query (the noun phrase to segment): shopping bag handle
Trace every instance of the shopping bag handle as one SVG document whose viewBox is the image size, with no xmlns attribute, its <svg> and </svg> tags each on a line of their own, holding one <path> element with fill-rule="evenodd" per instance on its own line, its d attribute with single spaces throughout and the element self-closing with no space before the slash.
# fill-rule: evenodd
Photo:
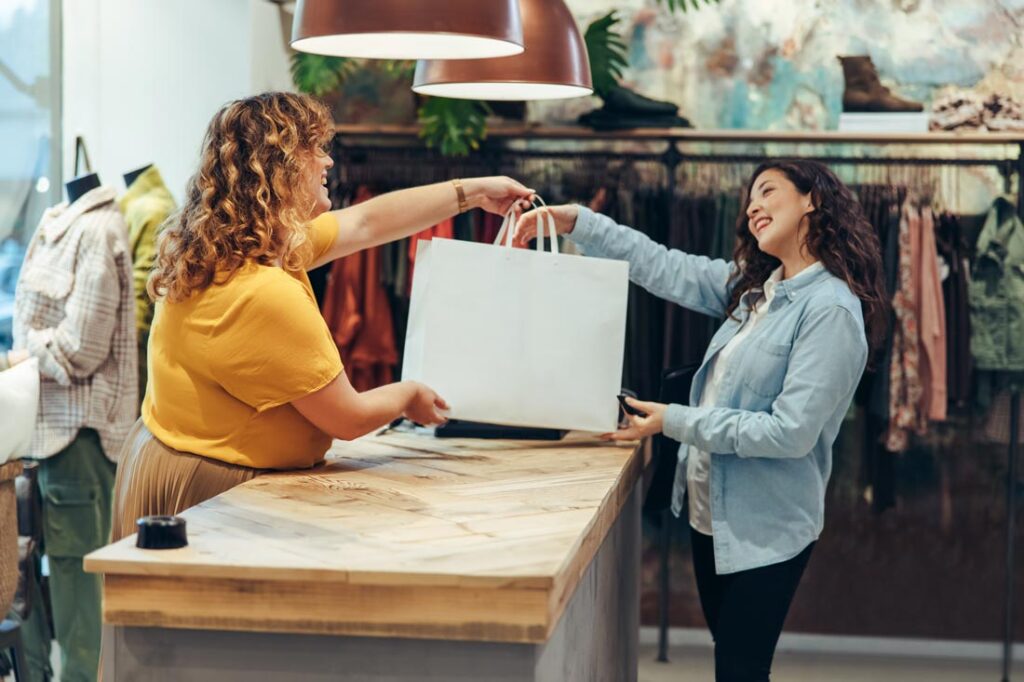
<svg viewBox="0 0 1024 682">
<path fill-rule="evenodd" d="M 516 222 L 514 208 L 513 206 L 505 215 L 501 226 L 494 242 L 495 246 L 502 245 L 512 247 L 512 238 L 515 231 Z M 502 244 L 503 240 L 507 243 Z"/>
<path fill-rule="evenodd" d="M 537 215 L 537 234 L 536 245 L 538 251 L 543 251 L 543 234 L 542 215 L 546 220 L 546 225 L 548 229 L 548 237 L 550 245 L 550 252 L 557 255 L 559 251 L 557 240 L 557 233 L 554 219 L 549 210 L 540 210 Z M 547 208 L 547 205 L 539 195 L 535 195 L 531 201 L 532 205 L 536 208 Z"/>
<path fill-rule="evenodd" d="M 537 232 L 536 247 L 538 252 L 544 252 L 543 243 L 545 222 L 547 227 L 551 253 L 558 254 L 557 233 L 553 217 L 548 211 L 540 211 L 537 215 Z M 512 238 L 515 231 L 516 220 L 514 206 L 505 215 L 502 224 L 493 245 L 512 246 Z M 547 206 L 543 199 L 536 195 L 531 202 L 535 208 L 543 208 Z"/>
</svg>

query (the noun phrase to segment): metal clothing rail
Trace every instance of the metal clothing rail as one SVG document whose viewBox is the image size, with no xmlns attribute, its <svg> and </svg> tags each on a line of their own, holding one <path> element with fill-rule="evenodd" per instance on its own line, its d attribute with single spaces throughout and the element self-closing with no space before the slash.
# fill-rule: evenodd
<svg viewBox="0 0 1024 682">
<path fill-rule="evenodd" d="M 419 163 L 432 165 L 440 171 L 448 168 L 481 167 L 496 173 L 504 161 L 520 159 L 553 159 L 622 160 L 662 163 L 665 167 L 670 197 L 676 186 L 676 171 L 681 163 L 710 164 L 757 163 L 767 158 L 767 154 L 697 151 L 679 148 L 693 143 L 743 145 L 771 144 L 784 146 L 861 144 L 883 148 L 900 145 L 901 156 L 876 155 L 858 149 L 856 155 L 787 152 L 788 157 L 812 159 L 831 165 L 994 167 L 1002 175 L 1005 193 L 1011 193 L 1016 174 L 1017 213 L 1024 221 L 1024 133 L 962 133 L 880 134 L 829 132 L 764 132 L 731 130 L 705 131 L 689 129 L 643 129 L 603 133 L 581 128 L 551 128 L 528 126 L 494 129 L 474 156 L 450 159 L 422 146 L 415 128 L 404 126 L 337 125 L 333 151 L 339 168 L 373 164 L 373 156 L 397 151 L 416 156 Z M 1002 682 L 1010 682 L 1015 618 L 1015 543 L 1018 479 L 1017 470 L 1020 393 L 1012 393 L 1010 405 L 1010 436 L 1006 490 L 1007 520 L 1005 543 L 1005 607 L 1003 618 Z M 667 661 L 668 598 L 668 559 L 671 545 L 670 512 L 663 513 L 660 537 L 659 661 Z M 960 156 L 948 157 L 925 154 L 906 156 L 903 146 L 930 147 L 936 145 L 951 146 L 1004 147 L 1004 155 L 979 158 Z M 623 143 L 663 145 L 661 149 L 594 149 L 590 145 L 619 146 Z M 523 148 L 519 145 L 532 142 L 547 145 L 553 142 L 568 143 L 578 149 Z"/>
</svg>

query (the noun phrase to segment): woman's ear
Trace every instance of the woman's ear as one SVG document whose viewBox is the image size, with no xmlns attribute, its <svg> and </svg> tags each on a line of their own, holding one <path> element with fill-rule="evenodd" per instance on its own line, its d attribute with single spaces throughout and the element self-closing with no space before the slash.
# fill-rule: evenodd
<svg viewBox="0 0 1024 682">
<path fill-rule="evenodd" d="M 803 197 L 804 207 L 804 215 L 812 213 L 817 209 L 814 205 L 812 193 L 808 193 Z"/>
</svg>

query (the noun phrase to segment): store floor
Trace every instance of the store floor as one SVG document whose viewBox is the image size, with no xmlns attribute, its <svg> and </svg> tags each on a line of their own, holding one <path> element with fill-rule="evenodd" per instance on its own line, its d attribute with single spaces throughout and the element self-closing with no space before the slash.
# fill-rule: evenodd
<svg viewBox="0 0 1024 682">
<path fill-rule="evenodd" d="M 998 663 L 989 661 L 956 661 L 907 657 L 859 656 L 786 652 L 779 652 L 775 658 L 772 677 L 773 682 L 932 682 L 993 682 L 999 679 L 1000 672 Z M 653 645 L 641 645 L 639 659 L 639 682 L 712 682 L 714 678 L 712 652 L 709 647 L 670 647 L 668 664 L 655 662 L 657 647 Z"/>
<path fill-rule="evenodd" d="M 999 665 L 989 661 L 956 661 L 902 657 L 875 657 L 787 652 L 779 652 L 776 657 L 772 678 L 774 682 L 897 682 L 993 682 L 999 679 Z M 679 646 L 670 648 L 668 664 L 655 662 L 657 646 L 643 643 L 640 648 L 638 682 L 713 682 L 713 655 L 709 647 Z M 53 662 L 59 680 L 59 658 L 55 647 Z M 1024 670 L 1014 670 L 1018 674 L 1024 676 Z M 10 677 L 3 680 L 14 680 Z"/>
</svg>

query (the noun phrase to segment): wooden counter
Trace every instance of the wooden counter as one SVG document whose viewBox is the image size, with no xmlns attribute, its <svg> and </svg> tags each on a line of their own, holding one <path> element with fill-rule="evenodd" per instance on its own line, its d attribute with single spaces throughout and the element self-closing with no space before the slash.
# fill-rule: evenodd
<svg viewBox="0 0 1024 682">
<path fill-rule="evenodd" d="M 607 559 L 627 581 L 636 581 L 639 558 L 639 482 L 643 465 L 638 448 L 571 436 L 560 442 L 449 440 L 394 432 L 350 443 L 336 442 L 322 468 L 261 476 L 181 514 L 187 521 L 189 548 L 151 552 L 134 547 L 134 535 L 87 556 L 85 570 L 104 574 L 104 621 L 119 644 L 160 631 L 165 641 L 171 630 L 193 631 L 193 648 L 206 631 L 329 635 L 328 640 L 378 638 L 548 646 L 603 544 L 617 544 Z M 613 617 L 635 630 L 625 638 L 635 640 L 638 604 Z M 614 542 L 608 537 L 628 507 L 629 521 Z M 588 611 L 617 596 L 593 593 Z M 105 649 L 105 668 L 125 663 Z M 459 666 L 474 659 L 474 654 L 453 652 Z M 595 628 L 595 623 L 577 622 L 571 628 Z M 520 679 L 547 679 L 537 671 Z M 487 679 L 476 666 L 476 679 Z"/>
</svg>

